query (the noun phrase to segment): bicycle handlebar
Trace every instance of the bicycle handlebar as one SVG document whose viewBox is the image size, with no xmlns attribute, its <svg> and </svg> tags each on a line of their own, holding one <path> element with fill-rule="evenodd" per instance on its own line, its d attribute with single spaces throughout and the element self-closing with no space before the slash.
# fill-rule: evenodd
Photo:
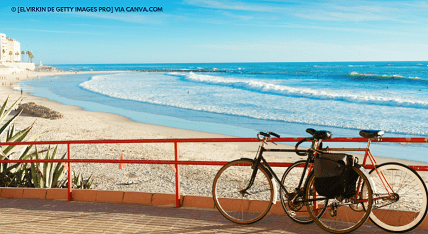
<svg viewBox="0 0 428 234">
<path fill-rule="evenodd" d="M 297 155 L 302 156 L 306 156 L 308 155 L 308 151 L 303 152 L 299 152 L 298 147 L 302 143 L 307 141 L 311 141 L 315 139 L 320 140 L 328 139 L 331 138 L 331 132 L 325 131 L 318 131 L 314 129 L 310 128 L 306 129 L 306 132 L 312 135 L 312 137 L 308 137 L 303 139 L 296 143 L 295 147 L 296 153 Z M 271 136 L 273 136 L 279 138 L 280 138 L 280 135 L 272 132 L 264 133 L 266 132 L 259 132 L 257 135 L 257 139 L 262 142 L 266 143 L 271 140 Z M 259 136 L 263 136 L 262 138 Z"/>
<path fill-rule="evenodd" d="M 271 136 L 275 136 L 274 137 L 280 138 L 280 135 L 273 132 L 263 133 L 265 132 L 260 132 L 257 134 L 257 138 L 259 141 L 263 141 L 266 142 L 270 140 Z M 260 135 L 264 136 L 262 137 L 264 138 L 260 138 Z"/>
<path fill-rule="evenodd" d="M 315 138 L 311 137 L 307 137 L 309 138 L 305 138 L 296 143 L 295 147 L 296 153 L 297 155 L 302 156 L 306 156 L 307 154 L 307 152 L 302 152 L 304 153 L 298 152 L 298 146 L 304 142 L 311 140 L 311 141 Z"/>
</svg>

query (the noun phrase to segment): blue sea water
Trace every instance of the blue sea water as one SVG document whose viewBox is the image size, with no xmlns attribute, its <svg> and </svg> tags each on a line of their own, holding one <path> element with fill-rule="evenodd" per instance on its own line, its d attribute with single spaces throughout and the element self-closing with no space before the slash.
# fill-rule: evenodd
<svg viewBox="0 0 428 234">
<path fill-rule="evenodd" d="M 309 127 L 331 131 L 335 137 L 357 137 L 360 129 L 383 129 L 388 137 L 428 137 L 428 62 L 314 62 L 312 63 L 220 63 L 198 64 L 90 64 L 52 65 L 61 70 L 81 71 L 92 70 L 96 71 L 131 70 L 139 72 L 121 73 L 107 73 L 45 77 L 39 79 L 23 82 L 20 87 L 36 96 L 45 97 L 66 104 L 78 106 L 88 110 L 117 113 L 135 121 L 166 126 L 244 137 L 254 137 L 258 131 L 274 131 L 285 137 L 306 136 L 305 129 Z M 375 155 L 401 158 L 428 162 L 427 146 L 423 144 L 402 145 L 382 143 L 373 148 Z"/>
</svg>

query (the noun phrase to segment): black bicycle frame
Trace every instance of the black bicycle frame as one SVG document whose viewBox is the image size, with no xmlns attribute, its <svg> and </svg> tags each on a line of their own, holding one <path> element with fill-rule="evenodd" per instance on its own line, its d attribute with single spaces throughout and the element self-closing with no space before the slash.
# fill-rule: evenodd
<svg viewBox="0 0 428 234">
<path fill-rule="evenodd" d="M 245 189 L 241 190 L 241 192 L 244 192 L 252 187 L 253 184 L 257 173 L 259 164 L 262 162 L 262 165 L 268 170 L 269 174 L 271 177 L 273 176 L 280 186 L 280 190 L 281 189 L 285 192 L 287 196 L 290 196 L 290 194 L 275 173 L 263 156 L 263 152 L 308 152 L 307 150 L 302 150 L 280 149 L 267 149 L 262 146 L 260 146 L 256 157 L 252 166 L 253 172 L 250 179 L 249 184 Z M 313 157 L 313 154 L 309 152 L 300 180 L 297 188 L 301 188 L 303 181 L 304 176 L 307 170 L 308 166 L 311 161 Z M 320 198 L 316 199 L 311 199 L 307 201 L 325 200 L 325 198 Z"/>
</svg>

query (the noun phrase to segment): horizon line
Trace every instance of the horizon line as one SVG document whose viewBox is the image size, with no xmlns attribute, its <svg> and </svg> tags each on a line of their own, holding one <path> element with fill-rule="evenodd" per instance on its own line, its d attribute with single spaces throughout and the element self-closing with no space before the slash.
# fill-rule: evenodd
<svg viewBox="0 0 428 234">
<path fill-rule="evenodd" d="M 152 62 L 130 63 L 51 63 L 49 64 L 58 65 L 99 65 L 118 64 L 217 64 L 222 63 L 226 64 L 241 63 L 346 63 L 355 62 L 359 63 L 364 62 L 428 62 L 428 60 L 368 60 L 364 61 L 302 61 L 274 62 Z"/>
</svg>

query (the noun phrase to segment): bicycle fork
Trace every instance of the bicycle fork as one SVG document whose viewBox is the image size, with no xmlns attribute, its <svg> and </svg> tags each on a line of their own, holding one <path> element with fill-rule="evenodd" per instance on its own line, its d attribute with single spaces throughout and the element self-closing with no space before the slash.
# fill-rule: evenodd
<svg viewBox="0 0 428 234">
<path fill-rule="evenodd" d="M 269 180 L 270 178 L 273 188 L 273 192 L 274 192 L 272 204 L 276 204 L 278 195 L 278 191 L 276 181 L 275 183 L 274 176 L 277 179 L 274 173 L 271 172 L 272 169 L 270 167 L 264 159 L 262 155 L 263 151 L 265 151 L 264 147 L 260 145 L 259 150 L 259 152 L 258 152 L 253 164 L 252 165 L 253 172 L 252 173 L 249 183 L 247 187 L 239 191 L 240 192 L 242 196 L 250 195 L 251 193 L 247 192 L 253 185 L 258 171 L 258 167 L 261 163 L 262 159 L 265 165 L 266 164 L 269 169 L 264 170 L 269 176 Z"/>
</svg>

